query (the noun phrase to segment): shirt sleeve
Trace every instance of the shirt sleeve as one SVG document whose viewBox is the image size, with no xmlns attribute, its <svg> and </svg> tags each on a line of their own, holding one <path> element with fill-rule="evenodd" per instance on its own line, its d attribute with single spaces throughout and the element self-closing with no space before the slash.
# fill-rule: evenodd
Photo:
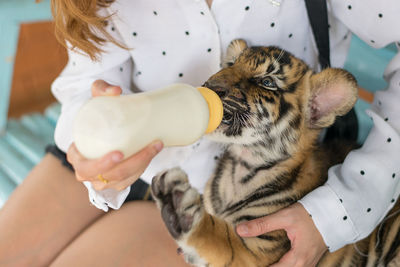
<svg viewBox="0 0 400 267">
<path fill-rule="evenodd" d="M 375 94 L 374 102 L 367 113 L 373 121 L 374 125 L 362 147 L 350 153 L 346 158 L 343 164 L 331 167 L 328 173 L 328 182 L 305 196 L 300 202 L 311 215 L 314 222 L 330 251 L 334 251 L 349 243 L 353 243 L 369 235 L 384 218 L 395 204 L 400 192 L 400 115 L 400 53 L 397 54 L 385 69 L 384 76 L 388 83 L 388 88 Z M 355 34 L 375 48 L 379 48 L 394 42 L 399 46 L 400 34 L 398 30 L 400 26 L 400 1 L 371 1 L 371 5 L 363 1 L 352 1 L 351 6 L 347 2 L 331 0 L 331 4 L 333 13 Z"/>
<path fill-rule="evenodd" d="M 67 65 L 59 76 L 53 83 L 51 89 L 53 94 L 61 104 L 61 113 L 58 120 L 55 131 L 55 143 L 62 151 L 66 152 L 73 141 L 72 132 L 73 122 L 77 112 L 82 105 L 91 98 L 91 86 L 94 81 L 98 79 L 102 79 L 111 84 L 121 86 L 124 94 L 129 94 L 131 88 L 132 61 L 128 50 L 122 48 L 108 41 L 102 48 L 104 51 L 100 56 L 98 61 L 93 61 L 87 56 L 77 51 L 68 50 L 69 59 Z M 88 188 L 90 200 L 96 207 L 107 211 L 109 206 L 113 208 L 119 208 L 129 192 L 129 187 L 121 192 L 111 189 L 100 191 L 95 191 L 89 182 L 84 182 L 85 186 Z M 110 22 L 107 29 L 112 36 L 117 40 L 121 39 L 113 26 Z"/>
</svg>

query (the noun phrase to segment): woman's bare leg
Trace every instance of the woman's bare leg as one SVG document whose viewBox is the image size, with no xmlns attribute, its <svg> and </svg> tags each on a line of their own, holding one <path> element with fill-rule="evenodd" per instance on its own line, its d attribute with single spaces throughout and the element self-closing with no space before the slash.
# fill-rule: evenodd
<svg viewBox="0 0 400 267">
<path fill-rule="evenodd" d="M 114 211 L 98 220 L 88 228 L 65 249 L 53 263 L 51 267 L 90 266 L 94 266 L 98 267 L 105 266 L 110 267 L 127 266 L 150 267 L 172 267 L 189 266 L 184 263 L 183 257 L 177 254 L 177 246 L 169 234 L 161 218 L 160 213 L 153 202 L 134 201 L 124 204 L 120 210 Z"/>
<path fill-rule="evenodd" d="M 0 211 L 0 266 L 46 266 L 84 229 L 104 213 L 96 208 L 90 205 L 86 188 L 74 178 L 73 173 L 66 168 L 53 155 L 47 154 L 41 163 L 37 165 L 19 187 L 15 191 L 8 201 Z"/>
</svg>

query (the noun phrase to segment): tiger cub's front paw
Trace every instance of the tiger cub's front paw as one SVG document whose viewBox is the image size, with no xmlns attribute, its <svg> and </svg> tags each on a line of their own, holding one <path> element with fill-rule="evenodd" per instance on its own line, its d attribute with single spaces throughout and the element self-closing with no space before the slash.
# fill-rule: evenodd
<svg viewBox="0 0 400 267">
<path fill-rule="evenodd" d="M 190 186 L 186 173 L 179 168 L 174 168 L 159 174 L 153 178 L 151 186 L 153 197 L 161 211 L 162 217 L 170 233 L 176 240 L 180 240 L 184 234 L 188 233 L 200 221 L 204 211 L 202 205 L 201 196 L 195 189 Z"/>
</svg>

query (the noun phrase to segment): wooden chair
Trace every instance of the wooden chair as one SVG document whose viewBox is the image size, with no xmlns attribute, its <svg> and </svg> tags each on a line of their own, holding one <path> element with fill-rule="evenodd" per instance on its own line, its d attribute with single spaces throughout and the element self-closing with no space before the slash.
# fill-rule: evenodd
<svg viewBox="0 0 400 267">
<path fill-rule="evenodd" d="M 29 172 L 41 159 L 44 155 L 44 149 L 47 144 L 53 143 L 53 134 L 60 108 L 50 91 L 50 84 L 60 72 L 67 61 L 67 55 L 65 49 L 58 44 L 54 36 L 54 30 L 51 18 L 49 0 L 36 3 L 32 0 L 4 1 L 0 2 L 0 42 L 1 46 L 0 53 L 0 102 L 0 208 L 7 199 L 10 194 Z"/>
</svg>

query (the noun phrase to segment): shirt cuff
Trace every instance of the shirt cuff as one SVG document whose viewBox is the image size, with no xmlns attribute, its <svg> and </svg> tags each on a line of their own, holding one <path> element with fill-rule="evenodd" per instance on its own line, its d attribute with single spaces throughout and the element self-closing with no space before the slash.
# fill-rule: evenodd
<svg viewBox="0 0 400 267">
<path fill-rule="evenodd" d="M 125 189 L 121 191 L 117 191 L 117 190 L 111 188 L 99 191 L 94 189 L 91 183 L 87 181 L 84 184 L 88 190 L 90 202 L 99 209 L 100 209 L 106 212 L 108 211 L 109 207 L 113 209 L 119 209 L 122 205 L 127 197 L 130 191 L 130 186 L 129 186 Z"/>
<path fill-rule="evenodd" d="M 342 204 L 342 201 L 330 187 L 328 183 L 312 191 L 299 201 L 311 216 L 314 222 L 330 252 L 333 252 L 341 248 L 345 245 L 356 241 L 359 234 L 353 222 Z M 336 166 L 330 169 L 333 170 L 340 167 Z"/>
</svg>

